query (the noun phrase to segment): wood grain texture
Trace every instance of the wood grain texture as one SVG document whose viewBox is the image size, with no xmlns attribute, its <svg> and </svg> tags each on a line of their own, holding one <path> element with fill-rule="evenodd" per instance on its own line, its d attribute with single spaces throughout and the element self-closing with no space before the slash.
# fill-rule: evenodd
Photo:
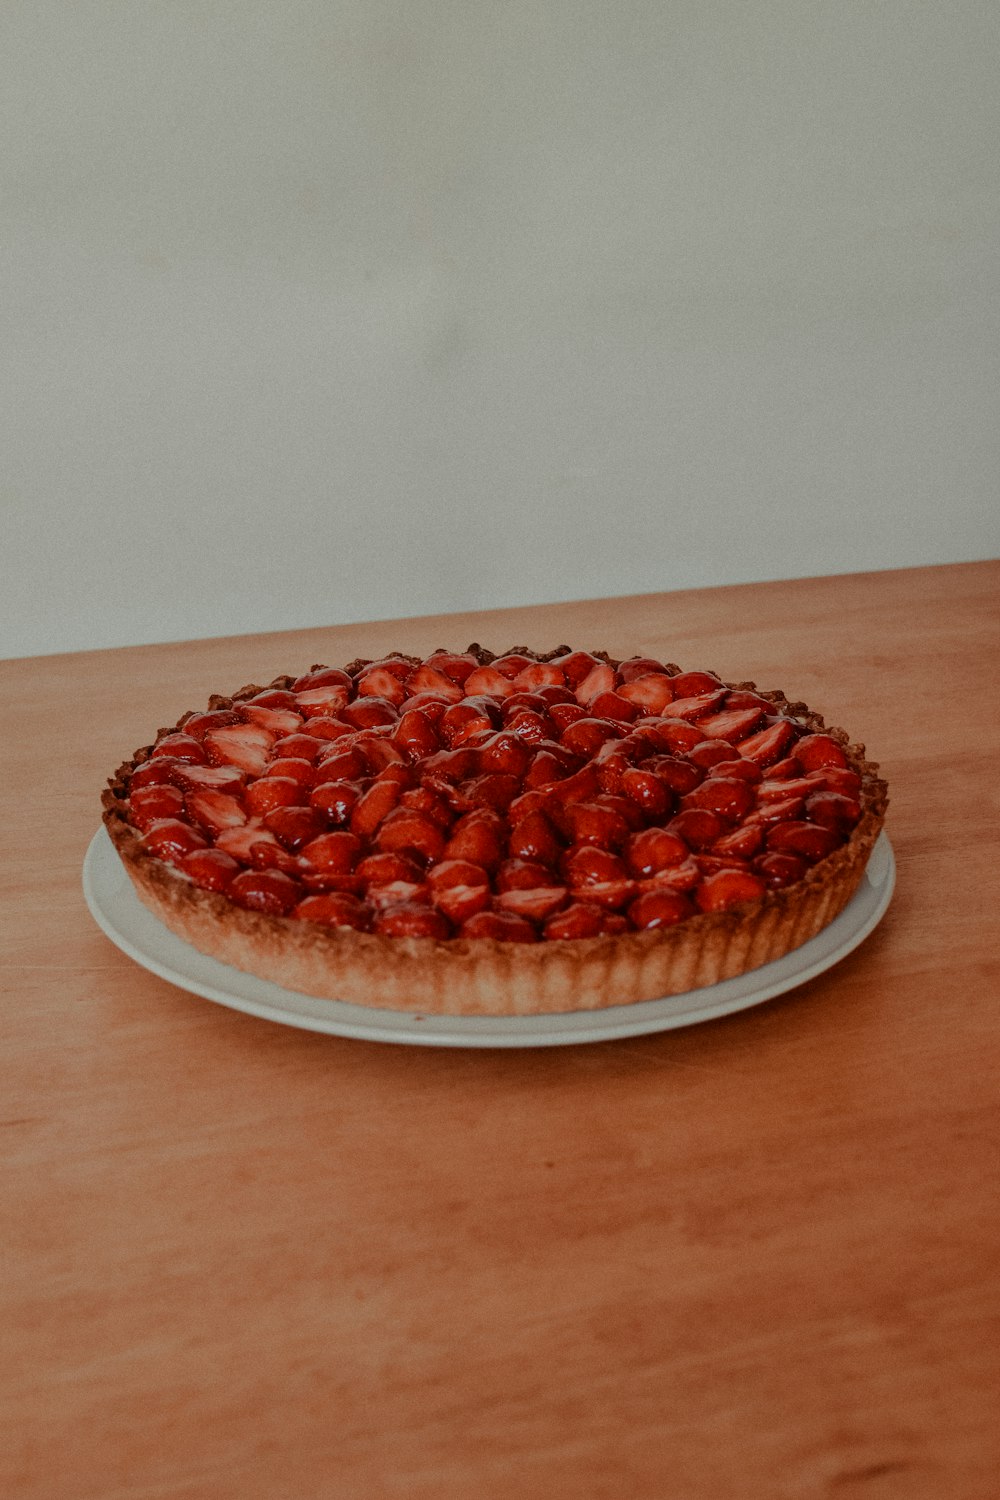
<svg viewBox="0 0 1000 1500">
<path fill-rule="evenodd" d="M 2 663 L 4 739 L 2 1214 L 4 1265 L 0 1286 L 0 1493 L 35 1500 L 465 1500 L 474 1496 L 588 1500 L 990 1500 L 999 1474 L 1000 1220 L 997 1198 L 1000 1019 L 996 676 L 1000 566 L 981 563 Z M 93 926 L 79 889 L 104 777 L 154 730 L 218 691 L 323 661 L 478 640 L 493 646 L 574 644 L 653 653 L 801 696 L 865 742 L 891 785 L 888 831 L 900 866 L 896 898 L 877 933 L 834 970 L 762 1008 L 681 1032 L 590 1047 L 495 1053 L 403 1049 L 317 1036 L 225 1011 L 144 973 Z"/>
</svg>

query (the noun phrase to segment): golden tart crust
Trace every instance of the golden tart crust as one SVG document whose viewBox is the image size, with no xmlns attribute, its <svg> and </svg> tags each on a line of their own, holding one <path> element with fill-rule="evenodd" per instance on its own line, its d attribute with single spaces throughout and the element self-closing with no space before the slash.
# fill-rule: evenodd
<svg viewBox="0 0 1000 1500">
<path fill-rule="evenodd" d="M 205 954 L 297 993 L 360 1005 L 426 1015 L 516 1016 L 602 1009 L 683 993 L 735 977 L 782 957 L 812 939 L 836 918 L 855 894 L 884 822 L 888 790 L 863 748 L 806 706 L 745 682 L 724 686 L 759 693 L 805 732 L 829 735 L 842 748 L 848 767 L 860 776 L 861 817 L 844 843 L 809 868 L 801 880 L 725 910 L 701 912 L 667 928 L 527 943 L 457 936 L 443 940 L 382 934 L 249 910 L 216 891 L 206 890 L 146 848 L 140 831 L 128 819 L 130 777 L 150 756 L 153 746 L 146 746 L 116 771 L 103 795 L 104 824 L 141 901 L 174 933 Z M 263 691 L 252 684 L 231 697 L 212 697 L 210 708 L 227 708 Z M 517 652 L 543 662 L 569 651 L 560 646 L 545 655 L 516 647 Z M 497 658 L 477 645 L 469 649 L 485 664 Z M 295 679 L 282 676 L 269 687 L 287 689 Z M 183 727 L 186 716 L 172 730 L 160 730 L 157 740 Z M 368 663 L 354 662 L 345 669 L 351 674 Z"/>
</svg>

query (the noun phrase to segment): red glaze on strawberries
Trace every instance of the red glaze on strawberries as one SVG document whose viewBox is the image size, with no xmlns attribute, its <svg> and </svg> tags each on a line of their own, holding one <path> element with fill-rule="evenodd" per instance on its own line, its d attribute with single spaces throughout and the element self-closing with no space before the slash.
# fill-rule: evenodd
<svg viewBox="0 0 1000 1500">
<path fill-rule="evenodd" d="M 545 660 L 520 650 L 496 658 L 476 647 L 466 652 L 437 651 L 421 660 L 396 654 L 345 669 L 322 666 L 189 714 L 134 762 L 118 796 L 144 850 L 205 889 L 261 914 L 402 938 L 566 942 L 670 926 L 702 914 L 724 912 L 798 883 L 850 838 L 867 805 L 858 761 L 843 736 L 780 696 L 727 686 L 714 672 L 684 672 L 643 655 L 616 664 L 601 653 L 563 649 Z"/>
</svg>

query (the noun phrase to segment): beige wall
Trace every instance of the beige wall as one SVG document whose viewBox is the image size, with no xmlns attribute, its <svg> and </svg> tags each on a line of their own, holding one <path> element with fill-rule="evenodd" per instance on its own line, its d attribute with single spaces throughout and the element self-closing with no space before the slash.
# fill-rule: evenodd
<svg viewBox="0 0 1000 1500">
<path fill-rule="evenodd" d="M 467 0 L 11 2 L 0 8 L 1 349 L 2 655 L 990 556 L 998 546 L 998 7 L 994 4 L 838 0 L 710 4 L 678 0 Z"/>
</svg>

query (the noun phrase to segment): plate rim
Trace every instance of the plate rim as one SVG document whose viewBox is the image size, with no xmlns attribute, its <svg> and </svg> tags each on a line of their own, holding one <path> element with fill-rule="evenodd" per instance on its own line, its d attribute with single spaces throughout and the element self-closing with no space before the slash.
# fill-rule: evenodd
<svg viewBox="0 0 1000 1500">
<path fill-rule="evenodd" d="M 700 1024 L 748 1009 L 803 985 L 846 958 L 872 933 L 888 909 L 896 884 L 896 864 L 892 847 L 884 829 L 876 842 L 857 893 L 835 920 L 808 942 L 782 958 L 735 978 L 680 995 L 597 1009 L 518 1017 L 422 1015 L 321 999 L 292 991 L 245 973 L 200 952 L 171 931 L 141 904 L 103 824 L 91 839 L 82 865 L 83 898 L 98 926 L 115 946 L 141 967 L 190 994 L 258 1018 L 319 1033 L 386 1043 L 449 1047 L 508 1048 L 579 1044 L 622 1039 Z M 145 929 L 189 971 L 151 954 L 135 936 L 135 928 Z M 191 974 L 192 967 L 208 974 L 207 980 Z M 117 920 L 106 906 L 122 907 Z M 117 889 L 109 896 L 106 889 L 117 877 Z"/>
</svg>

